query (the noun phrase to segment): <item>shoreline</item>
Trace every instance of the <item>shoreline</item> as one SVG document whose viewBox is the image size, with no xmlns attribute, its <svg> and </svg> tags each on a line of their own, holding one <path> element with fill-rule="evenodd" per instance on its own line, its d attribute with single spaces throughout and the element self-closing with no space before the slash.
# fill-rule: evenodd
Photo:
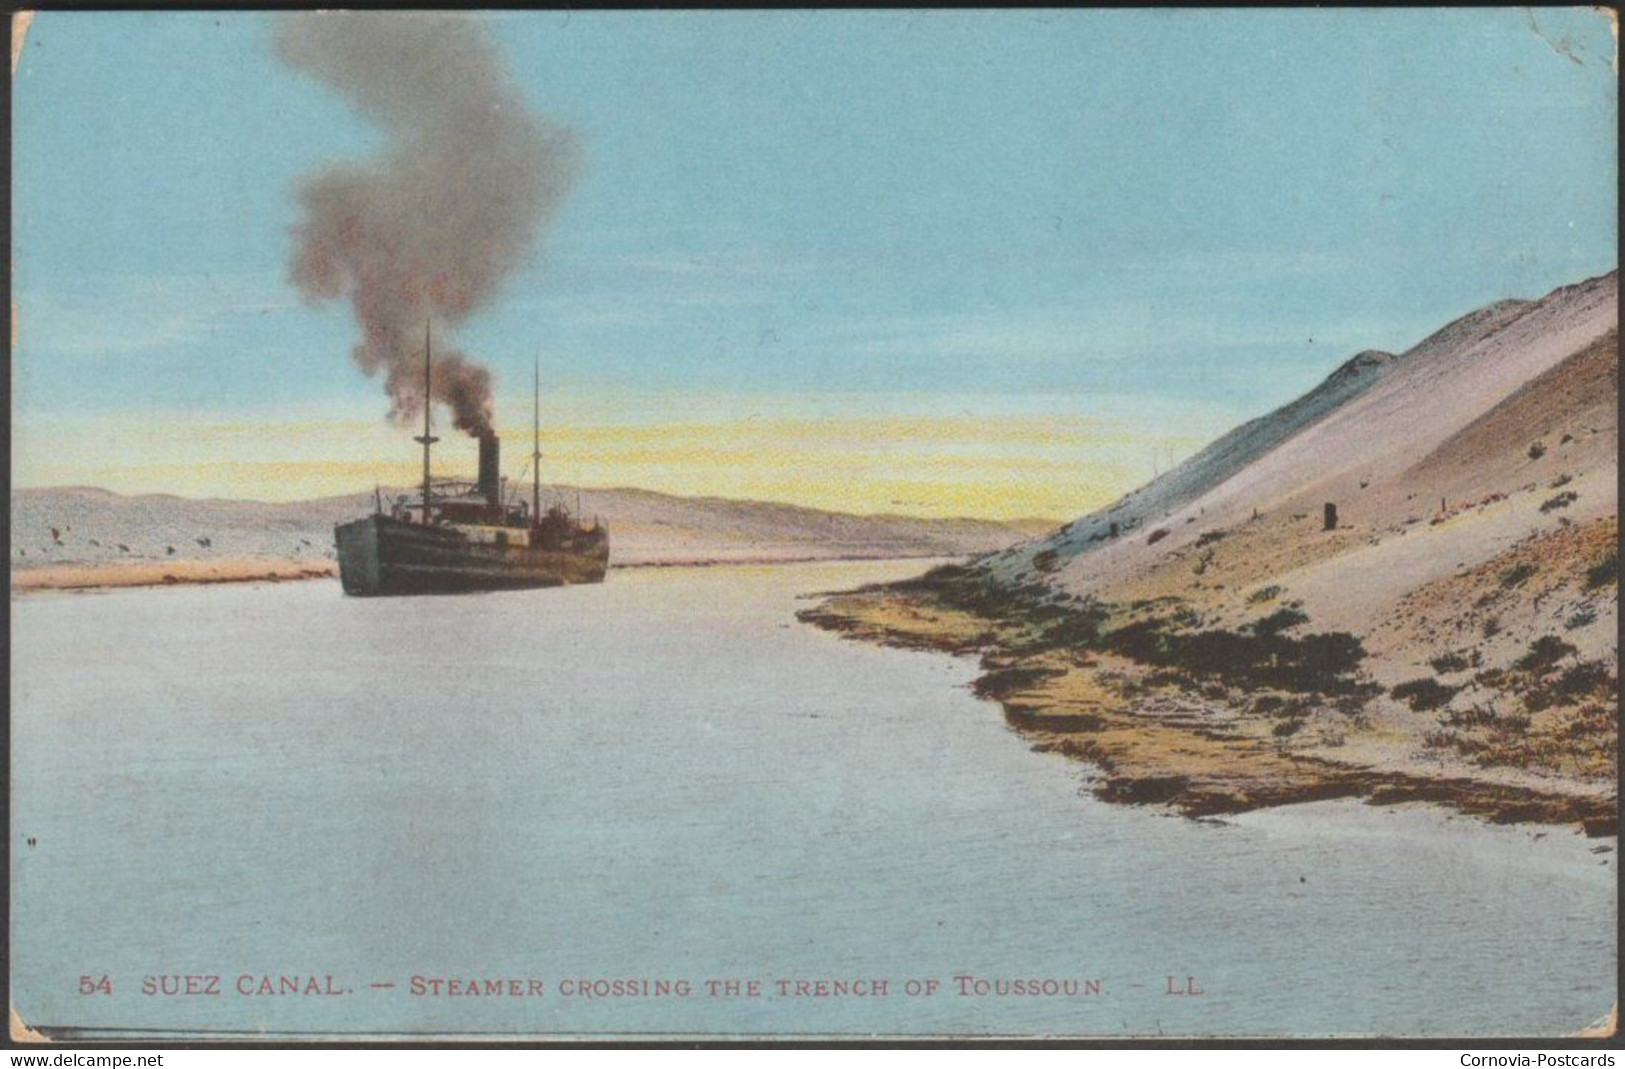
<svg viewBox="0 0 1625 1069">
<path fill-rule="evenodd" d="M 57 592 L 76 592 L 178 586 L 199 586 L 262 582 L 286 582 L 338 578 L 336 561 L 309 561 L 287 558 L 255 560 L 234 559 L 213 561 L 187 560 L 75 565 L 57 565 L 11 570 L 11 594 L 18 595 Z M 953 559 L 940 553 L 881 554 L 846 553 L 835 554 L 767 552 L 744 556 L 708 555 L 638 558 L 623 562 L 610 562 L 610 570 L 626 570 L 892 561 Z"/>
<path fill-rule="evenodd" d="M 249 582 L 279 582 L 338 577 L 335 561 L 310 561 L 287 558 L 261 560 L 227 559 L 214 561 L 180 560 L 169 562 L 137 562 L 95 565 L 57 565 L 11 570 L 11 591 L 14 595 L 34 593 L 127 589 L 144 587 L 214 585 Z"/>
<path fill-rule="evenodd" d="M 1186 817 L 1200 819 L 1310 801 L 1355 797 L 1375 806 L 1426 801 L 1497 823 L 1578 824 L 1591 838 L 1617 835 L 1618 808 L 1612 785 L 1540 776 L 1525 769 L 1467 769 L 1415 755 L 1401 738 L 1390 738 L 1381 758 L 1341 759 L 1329 755 L 1346 745 L 1341 736 L 1314 745 L 1296 744 L 1271 733 L 1269 720 L 1245 712 L 1222 687 L 1195 689 L 1161 686 L 1150 666 L 1117 654 L 1090 649 L 1022 646 L 1013 617 L 951 605 L 922 579 L 901 584 L 828 595 L 816 606 L 800 611 L 797 619 L 848 639 L 893 647 L 978 657 L 984 674 L 971 685 L 976 696 L 999 703 L 1006 723 L 1038 751 L 1062 754 L 1099 770 L 1088 786 L 1097 798 L 1112 803 L 1164 806 Z M 1337 728 L 1316 727 L 1356 733 L 1352 720 Z M 1379 737 L 1382 730 L 1366 725 L 1364 733 Z"/>
</svg>

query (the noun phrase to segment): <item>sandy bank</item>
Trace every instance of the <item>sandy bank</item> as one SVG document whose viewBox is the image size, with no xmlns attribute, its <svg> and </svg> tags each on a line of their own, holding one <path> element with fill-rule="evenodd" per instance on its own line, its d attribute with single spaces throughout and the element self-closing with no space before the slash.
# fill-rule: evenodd
<svg viewBox="0 0 1625 1069">
<path fill-rule="evenodd" d="M 12 570 L 12 593 L 109 589 L 181 585 L 204 585 L 246 582 L 273 582 L 338 578 L 337 562 L 289 558 L 264 560 L 182 559 L 166 562 L 145 561 L 45 566 Z M 798 546 L 766 551 L 721 550 L 708 553 L 656 552 L 632 555 L 611 561 L 612 570 L 651 568 L 685 568 L 774 565 L 852 561 L 897 560 L 940 560 L 942 554 L 821 551 Z"/>
<path fill-rule="evenodd" d="M 1222 685 L 1175 683 L 1140 661 L 1095 649 L 1032 643 L 1024 622 L 957 606 L 920 583 L 836 595 L 799 614 L 803 620 L 854 639 L 980 657 L 985 673 L 974 686 L 980 696 L 1001 702 L 1007 721 L 1042 750 L 1066 754 L 1099 768 L 1092 792 L 1105 801 L 1164 805 L 1193 818 L 1337 797 L 1359 797 L 1375 805 L 1422 801 L 1442 804 L 1497 822 L 1581 823 L 1591 835 L 1615 834 L 1618 804 L 1611 782 L 1540 775 L 1524 769 L 1483 769 L 1431 755 L 1388 724 L 1336 709 L 1336 700 L 1318 699 L 1326 708 L 1296 722 L 1290 734 L 1281 734 L 1279 716 L 1261 715 L 1255 695 L 1250 702 Z"/>
<path fill-rule="evenodd" d="M 336 562 L 288 559 L 282 560 L 238 560 L 228 559 L 194 560 L 179 559 L 167 562 L 138 562 L 107 564 L 54 565 L 12 570 L 11 581 L 13 592 L 107 589 L 171 585 L 199 585 L 246 582 L 274 582 L 337 577 Z"/>
</svg>

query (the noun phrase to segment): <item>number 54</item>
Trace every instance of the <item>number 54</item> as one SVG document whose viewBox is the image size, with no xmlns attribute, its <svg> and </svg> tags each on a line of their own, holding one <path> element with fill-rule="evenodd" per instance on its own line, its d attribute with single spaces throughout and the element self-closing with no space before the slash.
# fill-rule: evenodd
<svg viewBox="0 0 1625 1069">
<path fill-rule="evenodd" d="M 100 994 L 111 995 L 113 991 L 109 975 L 104 974 L 99 977 L 93 977 L 89 975 L 83 975 L 79 977 L 78 989 L 80 995 L 89 995 Z"/>
</svg>

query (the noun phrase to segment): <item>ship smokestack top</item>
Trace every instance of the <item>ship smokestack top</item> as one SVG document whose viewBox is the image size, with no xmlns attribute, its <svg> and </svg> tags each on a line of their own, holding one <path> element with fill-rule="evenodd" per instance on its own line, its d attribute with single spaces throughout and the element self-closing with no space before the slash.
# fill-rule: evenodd
<svg viewBox="0 0 1625 1069">
<path fill-rule="evenodd" d="M 500 441 L 495 432 L 487 430 L 478 435 L 479 447 L 478 491 L 494 509 L 500 506 Z"/>
</svg>

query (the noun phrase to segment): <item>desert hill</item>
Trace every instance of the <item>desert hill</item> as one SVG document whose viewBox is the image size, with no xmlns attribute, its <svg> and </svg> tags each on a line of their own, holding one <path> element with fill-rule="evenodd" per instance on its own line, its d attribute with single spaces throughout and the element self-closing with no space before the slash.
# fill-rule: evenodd
<svg viewBox="0 0 1625 1069">
<path fill-rule="evenodd" d="M 1314 532 L 1327 502 L 1338 505 L 1339 528 L 1370 533 L 1386 524 L 1434 518 L 1441 496 L 1449 509 L 1497 492 L 1510 493 L 1534 479 L 1558 477 L 1564 465 L 1612 469 L 1617 425 L 1612 391 L 1576 398 L 1567 374 L 1536 388 L 1536 380 L 1598 344 L 1590 359 L 1592 388 L 1610 365 L 1608 334 L 1617 331 L 1617 274 L 1557 290 L 1539 302 L 1501 302 L 1462 318 L 1401 355 L 1361 354 L 1304 397 L 1238 429 L 1139 490 L 1047 537 L 1000 555 L 987 562 L 1000 577 L 1017 577 L 1046 549 L 1056 554 L 1049 581 L 1074 592 L 1093 590 L 1125 573 L 1153 571 L 1209 533 L 1252 523 L 1255 510 L 1265 527 L 1280 514 Z M 1488 432 L 1478 423 L 1526 388 L 1563 395 L 1525 404 L 1531 414 L 1544 405 L 1552 426 L 1521 426 L 1503 418 Z M 1335 556 L 1341 542 L 1304 537 L 1297 527 L 1277 538 L 1283 547 L 1308 544 L 1316 555 Z M 1576 503 L 1569 516 L 1612 512 L 1613 490 L 1600 490 L 1584 504 Z M 1425 468 L 1417 462 L 1454 448 L 1457 461 L 1451 470 Z M 1545 451 L 1539 459 L 1526 455 L 1538 440 Z M 1122 536 L 1109 537 L 1114 521 Z"/>
<path fill-rule="evenodd" d="M 1374 793 L 1372 775 L 1449 775 L 1471 783 L 1612 800 L 1617 732 L 1618 289 L 1616 272 L 1558 289 L 1536 301 L 1501 301 L 1462 317 L 1403 353 L 1361 352 L 1308 394 L 1243 426 L 1107 508 L 906 590 L 830 605 L 821 622 L 873 637 L 965 648 L 967 635 L 997 636 L 982 648 L 1011 716 L 1055 745 L 1116 770 L 1122 791 L 1164 772 L 1160 797 L 1192 809 L 1245 807 L 1267 793 Z M 1060 716 L 1094 728 L 1057 732 Z M 1144 732 L 1150 718 L 1175 734 Z"/>
</svg>

